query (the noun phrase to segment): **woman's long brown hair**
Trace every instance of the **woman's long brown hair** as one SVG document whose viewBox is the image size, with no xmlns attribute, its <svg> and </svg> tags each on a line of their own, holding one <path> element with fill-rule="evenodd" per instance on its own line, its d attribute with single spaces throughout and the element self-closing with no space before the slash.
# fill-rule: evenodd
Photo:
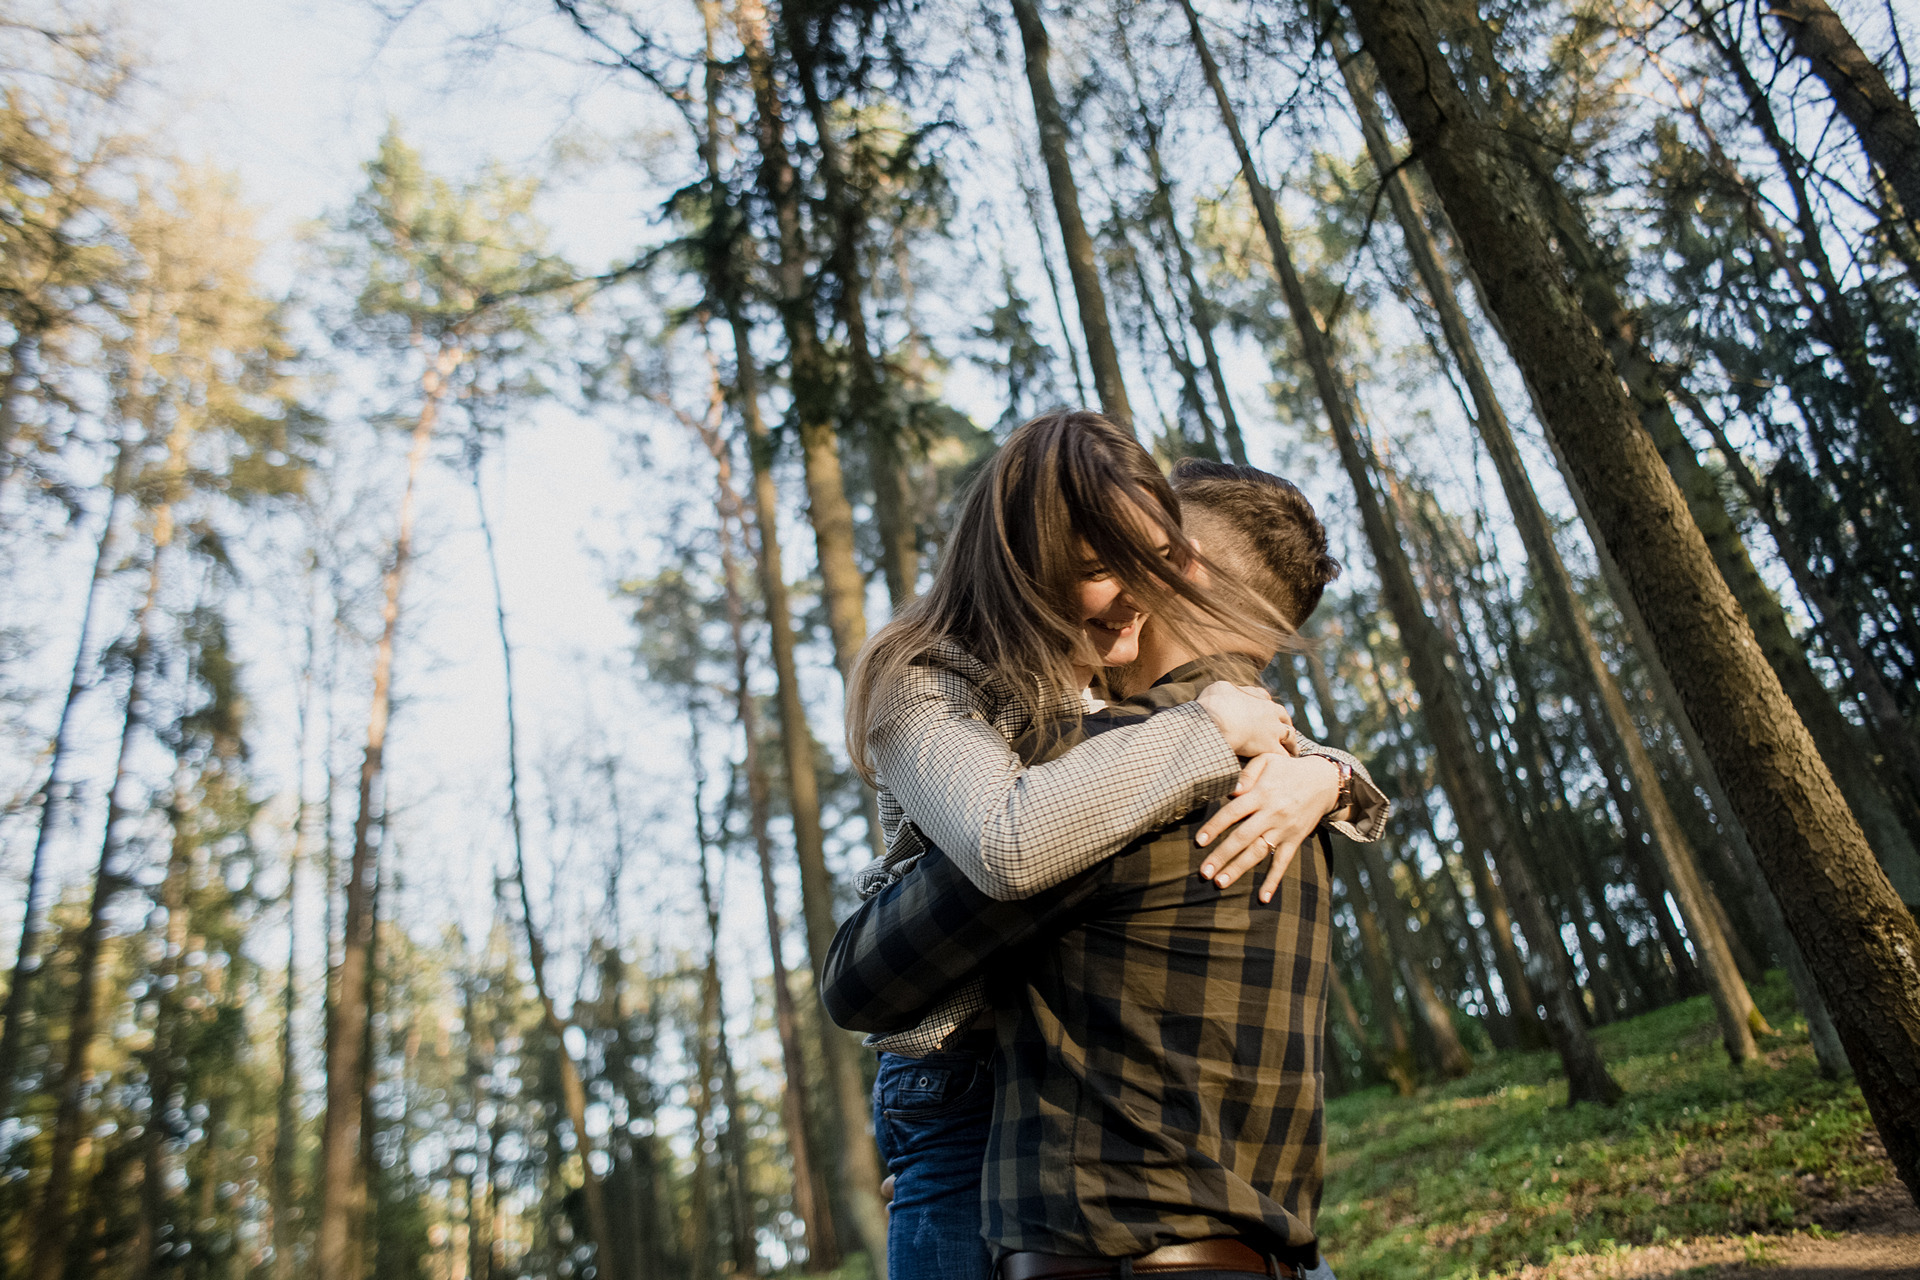
<svg viewBox="0 0 1920 1280">
<path fill-rule="evenodd" d="M 950 639 L 986 666 L 1034 716 L 1075 692 L 1074 665 L 1102 666 L 1077 617 L 1077 589 L 1086 565 L 1077 541 L 1082 539 L 1099 565 L 1119 580 L 1139 607 L 1178 635 L 1206 616 L 1245 633 L 1250 626 L 1271 628 L 1277 647 L 1291 630 L 1276 608 L 1218 572 L 1204 592 L 1186 574 L 1199 553 L 1182 533 L 1178 502 L 1163 475 L 1135 438 L 1095 412 L 1063 409 L 1036 418 L 1015 429 L 971 486 L 929 590 L 872 637 L 861 652 L 847 686 L 847 744 L 852 763 L 869 784 L 877 781 L 867 742 L 882 692 L 937 643 Z"/>
</svg>

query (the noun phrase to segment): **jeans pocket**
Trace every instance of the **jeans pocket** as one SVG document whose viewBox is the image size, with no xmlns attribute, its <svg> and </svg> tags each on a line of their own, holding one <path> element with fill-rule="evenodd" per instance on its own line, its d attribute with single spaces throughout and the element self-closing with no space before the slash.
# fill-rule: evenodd
<svg viewBox="0 0 1920 1280">
<path fill-rule="evenodd" d="M 876 1111 L 889 1119 L 908 1120 L 941 1114 L 977 1099 L 990 1089 L 991 1075 L 986 1060 L 977 1054 L 949 1053 L 912 1058 L 889 1054 L 883 1056 L 875 1090 Z"/>
</svg>

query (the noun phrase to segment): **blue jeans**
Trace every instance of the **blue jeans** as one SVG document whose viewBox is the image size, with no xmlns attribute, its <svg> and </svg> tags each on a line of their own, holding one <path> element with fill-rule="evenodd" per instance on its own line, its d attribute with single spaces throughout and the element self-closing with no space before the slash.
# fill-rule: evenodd
<svg viewBox="0 0 1920 1280">
<path fill-rule="evenodd" d="M 994 1266 L 982 1234 L 981 1190 L 983 1162 L 992 1113 L 993 1075 L 989 1058 L 974 1052 L 949 1052 L 914 1058 L 882 1052 L 874 1092 L 874 1121 L 878 1150 L 895 1182 L 889 1217 L 887 1264 L 890 1280 L 992 1280 Z"/>
</svg>

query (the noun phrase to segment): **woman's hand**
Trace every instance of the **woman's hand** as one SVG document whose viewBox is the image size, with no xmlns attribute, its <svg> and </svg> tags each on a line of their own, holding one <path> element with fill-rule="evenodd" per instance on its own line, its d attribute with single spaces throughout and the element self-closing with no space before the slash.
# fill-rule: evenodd
<svg viewBox="0 0 1920 1280">
<path fill-rule="evenodd" d="M 1229 747 L 1240 757 L 1255 757 L 1267 753 L 1290 750 L 1295 737 L 1290 713 L 1275 702 L 1264 688 L 1237 686 L 1225 681 L 1215 681 L 1202 690 L 1197 700 L 1216 722 Z M 1242 786 L 1247 782 L 1243 773 Z"/>
<path fill-rule="evenodd" d="M 1340 769 L 1333 761 L 1321 756 L 1298 757 L 1272 752 L 1259 755 L 1246 765 L 1231 800 L 1196 833 L 1197 844 L 1211 847 L 1200 873 L 1225 889 L 1242 874 L 1271 856 L 1274 862 L 1260 890 L 1260 901 L 1269 901 L 1300 846 L 1330 813 L 1339 797 Z"/>
</svg>

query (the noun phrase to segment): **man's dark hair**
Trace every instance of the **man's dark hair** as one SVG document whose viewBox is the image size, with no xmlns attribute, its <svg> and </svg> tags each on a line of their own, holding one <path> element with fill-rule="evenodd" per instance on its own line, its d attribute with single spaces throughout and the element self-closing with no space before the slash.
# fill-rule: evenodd
<svg viewBox="0 0 1920 1280">
<path fill-rule="evenodd" d="M 1338 577 L 1342 566 L 1328 554 L 1328 537 L 1309 500 L 1292 482 L 1256 468 L 1188 457 L 1175 465 L 1170 483 L 1181 504 L 1184 525 L 1210 561 L 1228 570 L 1254 591 L 1272 601 L 1296 627 L 1302 626 L 1317 606 L 1328 583 Z"/>
</svg>

